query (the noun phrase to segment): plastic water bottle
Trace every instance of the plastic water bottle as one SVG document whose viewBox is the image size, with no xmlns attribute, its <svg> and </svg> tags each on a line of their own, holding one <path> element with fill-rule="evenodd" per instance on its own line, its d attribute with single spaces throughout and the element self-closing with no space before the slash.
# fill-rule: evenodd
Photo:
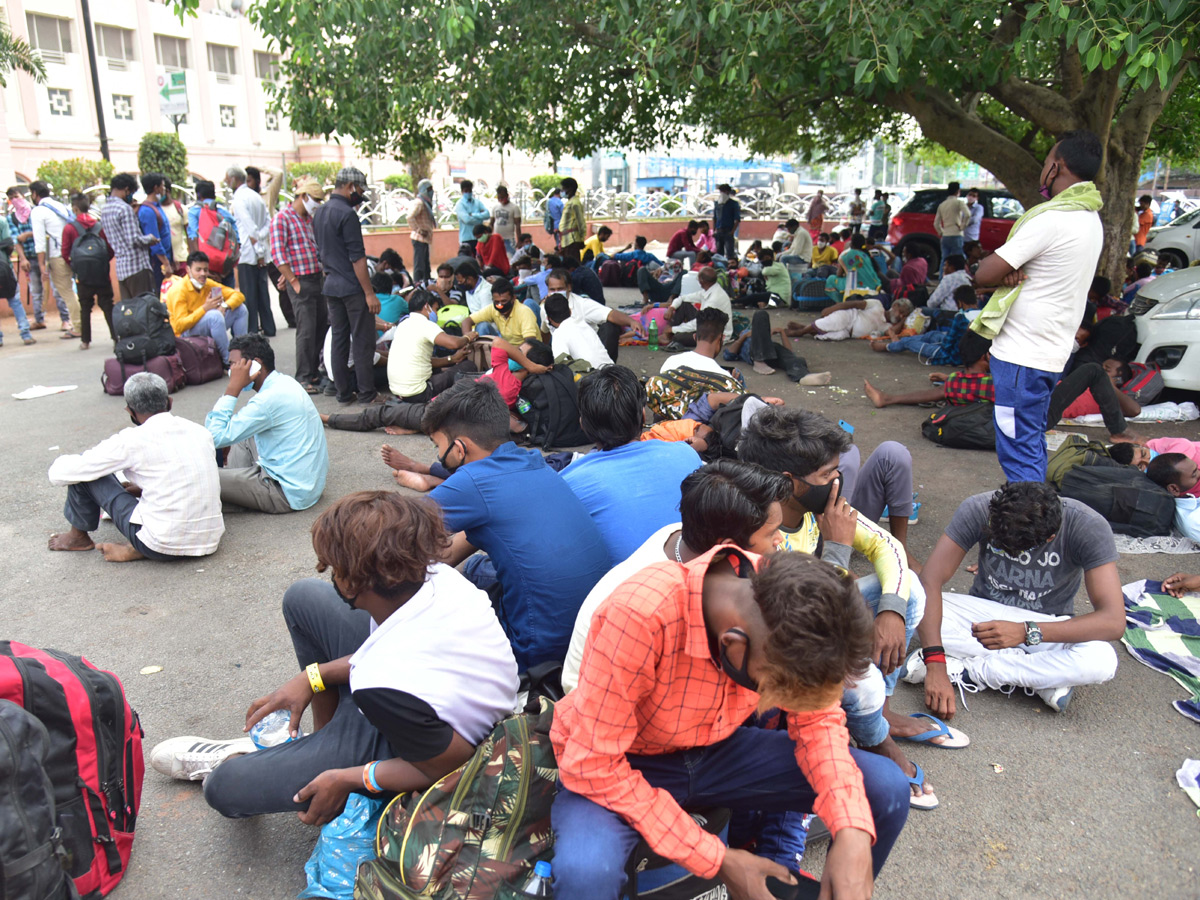
<svg viewBox="0 0 1200 900">
<path fill-rule="evenodd" d="M 286 710 L 276 710 L 266 716 L 252 727 L 250 731 L 250 738 L 258 749 L 266 749 L 305 736 L 298 726 L 296 738 L 290 736 L 290 712 Z"/>
<path fill-rule="evenodd" d="M 659 335 L 657 321 L 652 318 L 647 329 L 648 337 L 648 346 L 650 351 L 657 351 L 659 348 Z"/>
<path fill-rule="evenodd" d="M 547 861 L 540 861 L 535 864 L 534 873 L 521 890 L 521 897 L 548 898 L 553 897 L 551 885 L 551 863 Z"/>
<path fill-rule="evenodd" d="M 531 404 L 524 398 L 518 398 L 516 406 L 517 412 L 521 415 L 527 414 L 531 408 Z"/>
</svg>

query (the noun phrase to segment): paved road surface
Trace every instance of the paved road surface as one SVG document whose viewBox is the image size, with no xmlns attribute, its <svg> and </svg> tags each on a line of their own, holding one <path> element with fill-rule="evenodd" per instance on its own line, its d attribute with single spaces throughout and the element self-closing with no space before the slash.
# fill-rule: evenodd
<svg viewBox="0 0 1200 900">
<path fill-rule="evenodd" d="M 83 654 L 120 675 L 146 729 L 146 746 L 181 733 L 223 738 L 239 733 L 247 705 L 297 671 L 278 608 L 282 592 L 291 581 L 315 573 L 308 528 L 327 503 L 358 488 L 387 488 L 392 483 L 377 454 L 385 436 L 330 432 L 331 471 L 324 500 L 312 510 L 283 517 L 230 513 L 219 553 L 190 563 L 107 565 L 97 553 L 49 553 L 48 534 L 61 529 L 64 492 L 46 483 L 46 467 L 59 452 L 80 451 L 128 424 L 121 399 L 102 394 L 98 378 L 107 349 L 100 337 L 88 352 L 41 330 L 37 347 L 22 348 L 9 318 L 4 320 L 6 343 L 0 354 L 1 440 L 10 475 L 0 483 L 0 539 L 8 552 L 0 579 L 0 615 L 4 637 Z M 1172 775 L 1184 758 L 1200 756 L 1200 730 L 1169 708 L 1181 691 L 1169 680 L 1135 663 L 1119 648 L 1120 668 L 1112 684 L 1078 690 L 1068 713 L 1056 716 L 1034 698 L 976 694 L 954 722 L 973 738 L 969 749 L 953 752 L 921 747 L 911 751 L 937 789 L 941 809 L 914 813 L 878 886 L 879 898 L 1153 897 L 1159 900 L 1200 896 L 1200 821 Z M 130 874 L 113 896 L 118 900 L 234 897 L 291 899 L 303 886 L 302 868 L 316 834 L 289 815 L 228 822 L 205 807 L 198 785 L 171 782 L 151 771 L 147 775 Z M 822 345 L 807 339 L 801 350 L 814 370 L 833 369 L 832 388 L 803 389 L 778 376 L 747 376 L 754 389 L 853 423 L 864 456 L 884 439 L 904 440 L 912 450 L 922 506 L 920 523 L 910 531 L 912 552 L 924 559 L 962 497 L 999 485 L 1000 469 L 988 453 L 941 449 L 919 437 L 920 408 L 872 409 L 861 390 L 864 375 L 886 388 L 916 390 L 929 372 L 912 359 L 875 354 L 861 341 Z M 1200 556 L 1126 556 L 1119 563 L 1123 582 L 1200 569 Z M 224 388 L 221 381 L 174 394 L 174 412 L 200 422 Z M 24 403 L 9 396 L 33 384 L 78 384 L 74 392 Z M 664 354 L 626 350 L 620 362 L 652 374 Z M 294 360 L 293 331 L 283 330 L 274 342 L 282 370 L 289 371 Z M 433 448 L 424 437 L 391 439 L 405 452 L 431 461 Z M 894 702 L 898 710 L 920 710 L 920 690 L 901 683 Z M 1163 428 L 1155 433 L 1197 437 L 1197 425 Z M 137 674 L 146 665 L 164 666 L 155 676 Z M 321 397 L 317 406 L 332 412 L 335 400 Z M 969 581 L 960 573 L 952 585 L 964 590 Z M 633 291 L 612 292 L 627 301 Z"/>
</svg>

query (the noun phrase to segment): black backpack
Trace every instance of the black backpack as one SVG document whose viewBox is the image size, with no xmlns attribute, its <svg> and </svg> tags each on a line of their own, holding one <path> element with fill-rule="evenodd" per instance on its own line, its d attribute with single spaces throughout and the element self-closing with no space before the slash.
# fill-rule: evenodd
<svg viewBox="0 0 1200 900">
<path fill-rule="evenodd" d="M 135 297 L 119 301 L 114 307 L 112 315 L 114 332 L 116 336 L 114 351 L 116 356 L 121 362 L 143 364 L 152 357 L 175 354 L 175 336 L 170 323 L 169 311 L 160 298 L 152 293 L 144 293 Z"/>
<path fill-rule="evenodd" d="M 100 222 L 96 222 L 79 234 L 71 249 L 71 271 L 80 284 L 91 285 L 104 284 L 109 281 L 109 261 L 108 246 L 102 234 Z"/>
<path fill-rule="evenodd" d="M 0 699 L 0 896 L 8 900 L 64 900 L 78 897 L 72 881 L 67 877 L 63 862 L 62 834 L 56 823 L 56 810 L 53 786 L 45 768 L 51 745 L 47 729 L 36 717 L 11 701 Z"/>
<path fill-rule="evenodd" d="M 1114 533 L 1138 537 L 1145 537 L 1170 534 L 1175 520 L 1175 500 L 1165 489 L 1153 482 L 1139 470 L 1130 466 L 1101 467 L 1079 466 L 1063 475 L 1060 491 L 1062 496 L 1077 500 L 1091 508 L 1107 519 Z"/>
<path fill-rule="evenodd" d="M 990 450 L 995 450 L 994 404 L 982 401 L 965 405 L 945 407 L 934 412 L 921 424 L 921 432 L 923 436 L 937 444 L 952 448 Z"/>
<path fill-rule="evenodd" d="M 707 463 L 722 458 L 737 458 L 737 445 L 741 437 L 743 407 L 747 399 L 758 395 L 744 394 L 714 411 L 708 424 L 714 429 L 715 434 L 710 440 L 708 448 L 702 456 Z"/>
<path fill-rule="evenodd" d="M 520 414 L 529 427 L 526 434 L 529 441 L 545 449 L 560 447 L 574 447 L 592 443 L 582 431 L 578 403 L 578 394 L 573 372 L 565 366 L 556 365 L 545 374 L 529 374 L 522 384 L 519 397 L 528 403 L 528 408 Z"/>
</svg>

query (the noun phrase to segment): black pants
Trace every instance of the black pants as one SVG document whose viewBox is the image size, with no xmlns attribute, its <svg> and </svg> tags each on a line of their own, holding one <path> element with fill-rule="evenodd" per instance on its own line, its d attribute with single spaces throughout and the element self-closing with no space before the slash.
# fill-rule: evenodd
<svg viewBox="0 0 1200 900">
<path fill-rule="evenodd" d="M 422 285 L 431 278 L 430 259 L 430 243 L 412 240 L 413 255 L 412 253 L 413 263 L 412 277 L 415 284 Z"/>
<path fill-rule="evenodd" d="M 798 356 L 780 343 L 772 341 L 769 314 L 764 310 L 758 310 L 753 314 L 750 340 L 750 359 L 755 362 L 763 362 L 775 368 L 782 368 L 792 381 L 797 382 L 810 372 L 805 359 Z"/>
<path fill-rule="evenodd" d="M 296 378 L 303 384 L 316 383 L 319 379 L 318 371 L 320 355 L 328 325 L 328 306 L 321 292 L 323 279 L 319 273 L 298 276 L 300 287 L 296 292 L 289 285 L 286 292 L 295 316 Z"/>
<path fill-rule="evenodd" d="M 153 272 L 149 269 L 143 269 L 119 281 L 120 299 L 129 299 L 147 292 L 158 293 L 158 287 L 161 283 L 161 276 L 156 284 L 153 280 Z"/>
<path fill-rule="evenodd" d="M 609 356 L 616 363 L 619 350 L 619 342 L 622 331 L 622 327 L 609 321 L 607 321 L 598 326 L 597 333 Z"/>
<path fill-rule="evenodd" d="M 91 316 L 94 305 L 99 307 L 103 312 L 111 338 L 115 341 L 115 334 L 113 329 L 112 314 L 114 298 L 111 282 L 105 281 L 104 283 L 94 284 L 77 283 L 77 289 L 81 312 L 80 319 L 80 334 L 82 343 L 91 343 L 92 338 L 91 329 Z"/>
<path fill-rule="evenodd" d="M 1062 379 L 1051 394 L 1047 420 L 1047 428 L 1055 427 L 1066 408 L 1088 389 L 1099 406 L 1106 427 L 1111 435 L 1122 434 L 1126 429 L 1126 419 L 1121 410 L 1117 390 L 1100 364 L 1087 363 L 1078 367 Z"/>
<path fill-rule="evenodd" d="M 268 337 L 274 337 L 276 333 L 276 326 L 271 309 L 268 291 L 268 275 L 266 266 L 247 264 L 239 264 L 237 269 L 239 289 L 244 294 L 248 315 L 247 327 L 249 332 L 260 331 Z"/>
<path fill-rule="evenodd" d="M 234 818 L 307 809 L 307 803 L 294 803 L 294 794 L 320 774 L 331 769 L 360 767 L 373 760 L 386 760 L 393 756 L 386 740 L 359 711 L 347 685 L 339 685 L 337 711 L 322 729 L 293 741 L 232 758 L 219 765 L 205 780 L 203 792 L 208 805 L 225 816 Z M 283 614 L 292 642 L 300 671 L 313 662 L 326 663 L 355 652 L 370 634 L 370 617 L 364 610 L 353 610 L 341 601 L 329 580 L 309 578 L 289 586 L 283 598 Z"/>
<path fill-rule="evenodd" d="M 670 282 L 665 283 L 661 282 L 650 273 L 646 267 L 642 266 L 637 271 L 637 289 L 647 296 L 650 303 L 666 303 L 680 292 L 683 272 Z"/>
<path fill-rule="evenodd" d="M 737 242 L 733 232 L 718 231 L 714 234 L 716 245 L 716 253 L 724 256 L 729 260 L 736 259 L 738 255 L 737 250 Z"/>
<path fill-rule="evenodd" d="M 285 290 L 280 290 L 278 287 L 282 274 L 272 261 L 267 266 L 269 285 L 275 287 L 279 300 L 280 309 L 289 328 L 296 328 L 297 324 L 293 307 L 289 293 Z"/>
<path fill-rule="evenodd" d="M 331 352 L 333 359 L 325 361 L 336 387 L 339 400 L 346 401 L 357 391 L 359 401 L 371 401 L 376 395 L 373 366 L 376 338 L 374 315 L 368 310 L 365 296 L 360 293 L 343 297 L 326 296 L 329 322 L 332 333 Z M 352 347 L 354 356 L 354 372 L 356 383 L 351 381 L 351 371 L 348 364 Z"/>
<path fill-rule="evenodd" d="M 696 347 L 695 331 L 679 333 L 673 331 L 676 327 L 685 323 L 694 321 L 698 316 L 699 308 L 690 303 L 684 302 L 673 310 L 670 323 L 672 327 L 671 341 L 685 347 Z"/>
<path fill-rule="evenodd" d="M 747 308 L 756 308 L 759 304 L 768 305 L 773 299 L 778 307 L 782 307 L 786 306 L 785 301 L 777 294 L 769 292 L 756 292 L 743 295 L 738 302 L 738 305 Z"/>
<path fill-rule="evenodd" d="M 429 401 L 454 383 L 460 375 L 476 375 L 478 371 L 473 363 L 465 361 L 454 366 L 438 369 L 428 384 L 426 391 L 409 397 L 392 399 L 382 404 L 371 405 L 355 413 L 337 414 L 330 415 L 327 422 L 328 427 L 340 430 L 367 432 L 386 427 L 399 427 L 419 431 L 424 413 Z"/>
</svg>

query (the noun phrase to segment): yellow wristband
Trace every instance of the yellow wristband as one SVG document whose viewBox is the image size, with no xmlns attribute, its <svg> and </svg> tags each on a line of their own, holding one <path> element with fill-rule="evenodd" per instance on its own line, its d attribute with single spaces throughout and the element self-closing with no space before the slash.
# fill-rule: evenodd
<svg viewBox="0 0 1200 900">
<path fill-rule="evenodd" d="M 306 667 L 306 673 L 313 693 L 317 694 L 325 691 L 326 689 L 321 676 L 318 663 L 313 663 Z"/>
</svg>

